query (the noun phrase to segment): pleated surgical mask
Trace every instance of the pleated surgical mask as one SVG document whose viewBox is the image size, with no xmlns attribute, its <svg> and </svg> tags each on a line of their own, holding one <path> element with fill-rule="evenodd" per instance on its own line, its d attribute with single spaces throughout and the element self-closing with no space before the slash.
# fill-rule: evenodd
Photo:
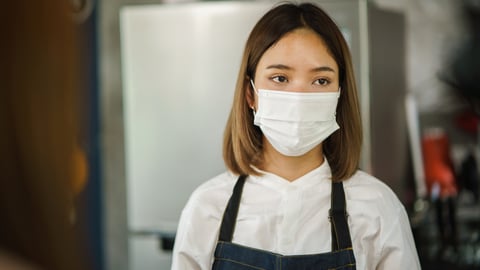
<svg viewBox="0 0 480 270">
<path fill-rule="evenodd" d="M 252 80 L 251 83 L 258 97 L 258 107 L 256 113 L 254 110 L 254 124 L 260 127 L 264 135 L 270 143 L 277 151 L 286 156 L 300 156 L 306 153 L 318 145 L 339 128 L 336 119 L 336 110 L 340 91 L 334 92 L 293 92 L 262 89 L 256 89 Z"/>
</svg>

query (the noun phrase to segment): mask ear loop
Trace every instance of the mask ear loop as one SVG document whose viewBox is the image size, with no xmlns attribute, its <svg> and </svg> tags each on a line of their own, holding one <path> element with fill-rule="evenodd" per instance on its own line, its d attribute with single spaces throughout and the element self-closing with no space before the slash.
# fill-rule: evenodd
<svg viewBox="0 0 480 270">
<path fill-rule="evenodd" d="M 258 97 L 258 92 L 256 88 L 252 79 L 250 79 L 251 86 L 253 87 L 255 94 L 257 94 Z"/>
<path fill-rule="evenodd" d="M 250 78 L 250 83 L 254 91 L 258 98 L 258 93 L 254 84 L 253 80 L 251 79 Z M 255 116 L 256 111 L 255 110 L 254 106 L 249 107 L 251 108 L 254 116 Z"/>
<path fill-rule="evenodd" d="M 337 99 L 339 99 L 341 94 L 341 86 L 339 86 L 338 92 Z M 334 117 L 335 120 L 336 118 L 337 110 L 335 110 Z"/>
</svg>

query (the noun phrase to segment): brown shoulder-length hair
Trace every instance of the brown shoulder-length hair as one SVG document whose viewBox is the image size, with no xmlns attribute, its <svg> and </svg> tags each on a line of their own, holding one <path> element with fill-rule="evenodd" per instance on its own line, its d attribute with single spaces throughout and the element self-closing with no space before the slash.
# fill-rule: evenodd
<svg viewBox="0 0 480 270">
<path fill-rule="evenodd" d="M 322 9 L 311 3 L 294 4 L 286 3 L 275 7 L 265 14 L 257 23 L 250 34 L 246 44 L 235 90 L 233 105 L 226 126 L 224 135 L 223 154 L 224 160 L 227 166 L 233 173 L 259 175 L 250 165 L 258 165 L 262 160 L 262 133 L 259 127 L 253 125 L 253 115 L 246 98 L 250 94 L 249 80 L 253 78 L 258 64 L 265 51 L 278 41 L 286 34 L 298 28 L 307 28 L 316 32 L 324 41 L 331 55 L 335 60 L 339 68 L 339 74 L 341 93 L 338 104 L 336 117 L 340 128 L 323 142 L 323 151 L 330 165 L 332 173 L 332 180 L 339 181 L 346 179 L 353 175 L 358 168 L 361 150 L 362 134 L 361 120 L 356 86 L 350 52 L 346 42 L 336 24 Z"/>
</svg>

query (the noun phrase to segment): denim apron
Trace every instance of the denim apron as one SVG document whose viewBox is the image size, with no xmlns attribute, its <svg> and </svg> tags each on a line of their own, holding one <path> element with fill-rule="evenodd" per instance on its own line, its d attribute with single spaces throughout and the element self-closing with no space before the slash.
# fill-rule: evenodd
<svg viewBox="0 0 480 270">
<path fill-rule="evenodd" d="M 325 270 L 335 269 L 348 270 L 356 270 L 355 262 L 347 220 L 345 196 L 342 182 L 332 182 L 331 203 L 331 208 L 329 212 L 329 218 L 331 223 L 332 245 L 332 251 L 326 253 L 306 255 L 297 255 L 287 256 L 263 250 L 248 247 L 233 243 L 232 240 L 234 230 L 243 187 L 247 176 L 243 175 L 238 178 L 231 196 L 226 207 L 220 229 L 220 232 L 214 255 L 214 262 L 211 270 Z"/>
</svg>

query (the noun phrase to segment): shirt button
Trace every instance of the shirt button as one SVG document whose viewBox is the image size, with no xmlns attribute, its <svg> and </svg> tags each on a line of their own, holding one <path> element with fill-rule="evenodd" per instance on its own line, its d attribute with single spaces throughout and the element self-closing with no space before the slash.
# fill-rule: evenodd
<svg viewBox="0 0 480 270">
<path fill-rule="evenodd" d="M 282 244 L 287 245 L 289 245 L 293 243 L 293 239 L 291 237 L 287 237 L 282 239 Z"/>
</svg>

